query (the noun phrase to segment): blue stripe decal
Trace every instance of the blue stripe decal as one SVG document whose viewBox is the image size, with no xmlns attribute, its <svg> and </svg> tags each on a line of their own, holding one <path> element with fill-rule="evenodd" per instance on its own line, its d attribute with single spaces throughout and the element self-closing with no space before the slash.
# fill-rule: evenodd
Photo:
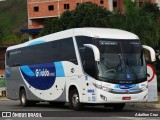
<svg viewBox="0 0 160 120">
<path fill-rule="evenodd" d="M 113 87 L 116 88 L 125 89 L 129 89 L 135 87 L 137 85 L 135 84 L 117 84 Z"/>
<path fill-rule="evenodd" d="M 6 68 L 6 73 L 9 74 L 10 74 L 10 69 L 8 68 Z"/>
<path fill-rule="evenodd" d="M 56 77 L 64 77 L 65 76 L 64 72 L 64 68 L 63 67 L 62 62 L 54 62 L 56 70 Z"/>
<path fill-rule="evenodd" d="M 8 78 L 10 77 L 10 69 L 8 68 L 4 69 L 6 70 L 6 74 L 5 77 Z"/>
<path fill-rule="evenodd" d="M 45 90 L 49 89 L 54 85 L 56 78 L 56 72 L 54 63 L 46 63 L 44 64 L 38 64 L 25 66 L 21 66 L 20 69 L 22 74 L 24 78 L 28 83 L 29 84 L 33 87 L 40 90 Z"/>
<path fill-rule="evenodd" d="M 43 43 L 45 43 L 45 41 L 41 40 L 37 41 L 35 41 L 27 45 L 30 46 L 35 45 Z"/>
<path fill-rule="evenodd" d="M 32 77 L 35 76 L 35 75 L 31 69 L 27 66 L 22 66 L 20 67 L 23 72 L 24 73 L 28 76 L 31 76 L 29 77 L 33 76 Z"/>
</svg>

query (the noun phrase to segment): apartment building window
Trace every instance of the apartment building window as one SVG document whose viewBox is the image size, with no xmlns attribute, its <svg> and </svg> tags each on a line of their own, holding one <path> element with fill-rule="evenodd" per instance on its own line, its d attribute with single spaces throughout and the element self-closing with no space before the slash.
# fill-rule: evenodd
<svg viewBox="0 0 160 120">
<path fill-rule="evenodd" d="M 39 11 L 39 7 L 37 6 L 34 7 L 34 12 L 38 12 Z"/>
<path fill-rule="evenodd" d="M 49 5 L 48 8 L 49 12 L 50 11 L 54 10 L 54 5 Z"/>
<path fill-rule="evenodd" d="M 77 3 L 77 7 L 79 4 L 80 3 Z"/>
<path fill-rule="evenodd" d="M 116 8 L 117 6 L 117 0 L 113 0 L 113 7 Z"/>
<path fill-rule="evenodd" d="M 69 4 L 64 4 L 64 9 L 70 9 L 70 8 Z"/>
<path fill-rule="evenodd" d="M 104 0 L 100 0 L 100 4 L 104 4 Z"/>
</svg>

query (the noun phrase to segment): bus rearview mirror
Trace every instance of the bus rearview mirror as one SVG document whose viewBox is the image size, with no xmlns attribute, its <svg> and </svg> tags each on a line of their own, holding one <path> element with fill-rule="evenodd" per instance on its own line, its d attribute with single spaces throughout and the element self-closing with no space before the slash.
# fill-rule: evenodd
<svg viewBox="0 0 160 120">
<path fill-rule="evenodd" d="M 144 49 L 147 49 L 145 50 L 149 51 L 148 55 L 145 55 L 146 59 L 148 59 L 152 62 L 156 61 L 156 54 L 153 48 L 149 46 L 143 45 L 142 45 Z"/>
<path fill-rule="evenodd" d="M 89 48 L 93 50 L 95 61 L 99 62 L 100 60 L 100 54 L 99 50 L 95 45 L 91 44 L 84 44 L 84 46 Z"/>
</svg>

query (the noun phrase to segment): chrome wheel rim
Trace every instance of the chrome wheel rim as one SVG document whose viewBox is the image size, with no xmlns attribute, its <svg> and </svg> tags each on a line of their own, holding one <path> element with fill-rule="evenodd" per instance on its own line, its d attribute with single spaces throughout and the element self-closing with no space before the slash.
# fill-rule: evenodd
<svg viewBox="0 0 160 120">
<path fill-rule="evenodd" d="M 21 97 L 22 104 L 25 104 L 25 95 L 23 93 Z"/>
</svg>

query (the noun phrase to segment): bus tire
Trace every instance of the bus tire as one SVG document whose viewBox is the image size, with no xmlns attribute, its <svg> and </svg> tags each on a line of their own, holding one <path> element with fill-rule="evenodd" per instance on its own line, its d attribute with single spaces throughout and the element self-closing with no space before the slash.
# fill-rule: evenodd
<svg viewBox="0 0 160 120">
<path fill-rule="evenodd" d="M 77 89 L 74 89 L 70 91 L 69 98 L 70 108 L 76 111 L 77 111 L 81 110 L 83 106 L 82 107 L 82 103 L 80 103 L 79 96 Z"/>
<path fill-rule="evenodd" d="M 119 104 L 114 104 L 113 106 L 113 110 L 118 111 L 124 110 L 123 109 L 125 105 L 125 103 L 117 103 Z"/>
<path fill-rule="evenodd" d="M 26 107 L 30 105 L 30 103 L 27 99 L 26 93 L 24 89 L 23 88 L 20 92 L 20 102 L 21 106 Z"/>
</svg>

